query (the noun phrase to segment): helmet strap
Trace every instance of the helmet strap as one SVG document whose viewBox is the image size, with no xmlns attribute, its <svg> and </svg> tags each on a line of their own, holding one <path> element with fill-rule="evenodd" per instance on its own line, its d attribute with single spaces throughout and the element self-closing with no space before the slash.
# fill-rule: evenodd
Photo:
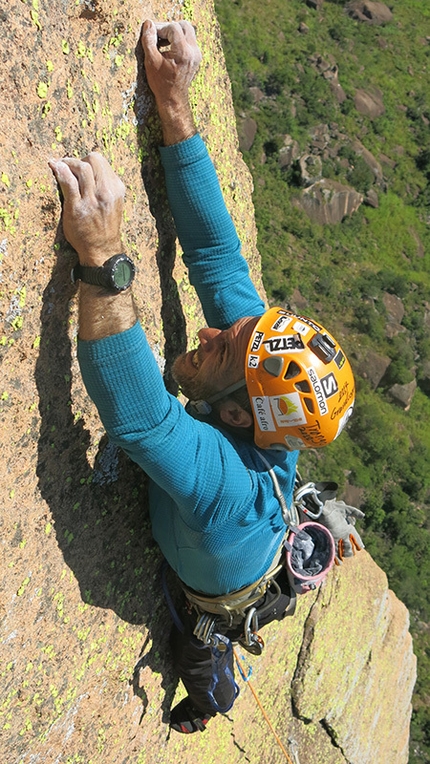
<svg viewBox="0 0 430 764">
<path fill-rule="evenodd" d="M 205 400 L 190 401 L 190 406 L 200 415 L 209 415 L 212 410 L 212 404 L 223 399 L 229 395 L 246 386 L 246 382 L 244 378 L 242 380 L 226 388 L 220 392 L 212 396 Z"/>
</svg>

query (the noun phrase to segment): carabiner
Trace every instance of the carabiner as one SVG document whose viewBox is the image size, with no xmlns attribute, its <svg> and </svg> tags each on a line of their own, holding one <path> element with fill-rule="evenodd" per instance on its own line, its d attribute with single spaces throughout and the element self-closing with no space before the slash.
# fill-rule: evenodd
<svg viewBox="0 0 430 764">
<path fill-rule="evenodd" d="M 302 512 L 315 520 L 321 516 L 324 505 L 319 498 L 319 494 L 314 483 L 308 482 L 297 490 L 294 495 L 294 503 L 298 505 Z M 313 502 L 319 507 L 319 511 L 316 513 L 310 510 L 305 502 L 307 497 L 311 497 Z"/>
</svg>

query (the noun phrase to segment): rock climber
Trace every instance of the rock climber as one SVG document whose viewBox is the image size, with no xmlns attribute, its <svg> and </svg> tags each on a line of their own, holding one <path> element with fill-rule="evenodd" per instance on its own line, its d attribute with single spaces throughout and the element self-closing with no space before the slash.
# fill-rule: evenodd
<svg viewBox="0 0 430 764">
<path fill-rule="evenodd" d="M 79 325 L 78 358 L 83 379 L 111 441 L 121 447 L 150 477 L 150 514 L 154 538 L 185 592 L 183 604 L 173 615 L 172 645 L 175 665 L 189 695 L 172 709 L 170 727 L 185 734 L 204 730 L 210 718 L 231 708 L 238 690 L 233 678 L 232 641 L 238 640 L 253 653 L 262 649 L 256 628 L 285 616 L 293 598 L 284 565 L 280 561 L 291 510 L 299 450 L 327 445 L 340 434 L 353 410 L 355 390 L 350 364 L 335 338 L 317 321 L 277 306 L 267 309 L 250 279 L 234 226 L 226 208 L 212 162 L 195 126 L 189 102 L 189 87 L 202 59 L 192 24 L 184 21 L 159 23 L 146 19 L 141 34 L 147 82 L 155 98 L 165 144 L 160 149 L 169 202 L 190 277 L 202 305 L 208 328 L 200 328 L 198 347 L 180 355 L 173 365 L 173 374 L 189 404 L 185 407 L 165 389 L 160 371 L 136 314 L 131 287 L 136 266 L 123 250 L 120 233 L 125 187 L 103 156 L 93 152 L 81 160 L 72 157 L 49 162 L 63 195 L 63 234 L 79 256 L 73 279 L 79 281 Z M 360 512 L 332 499 L 323 503 L 314 492 L 314 509 L 320 507 L 319 522 L 333 533 L 338 561 L 364 546 L 353 524 Z"/>
</svg>

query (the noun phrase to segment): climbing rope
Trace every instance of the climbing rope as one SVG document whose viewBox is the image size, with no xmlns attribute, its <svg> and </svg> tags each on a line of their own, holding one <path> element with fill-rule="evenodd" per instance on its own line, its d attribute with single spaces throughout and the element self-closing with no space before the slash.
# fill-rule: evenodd
<svg viewBox="0 0 430 764">
<path fill-rule="evenodd" d="M 275 730 L 254 688 L 249 679 L 251 672 L 246 675 L 240 659 L 235 647 L 234 646 L 233 650 L 237 666 L 242 679 L 247 683 L 267 723 L 286 759 L 289 764 L 294 764 L 294 763 Z"/>
</svg>

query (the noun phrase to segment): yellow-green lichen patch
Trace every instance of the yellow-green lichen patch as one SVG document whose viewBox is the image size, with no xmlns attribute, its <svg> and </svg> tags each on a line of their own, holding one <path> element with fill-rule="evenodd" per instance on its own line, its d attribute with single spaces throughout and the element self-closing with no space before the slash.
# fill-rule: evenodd
<svg viewBox="0 0 430 764">
<path fill-rule="evenodd" d="M 21 585 L 17 591 L 17 596 L 21 597 L 24 593 L 27 587 L 30 582 L 31 578 L 27 576 L 23 581 L 21 584 Z"/>
<path fill-rule="evenodd" d="M 49 85 L 48 83 L 42 81 L 38 83 L 37 87 L 37 91 L 36 91 L 39 98 L 44 99 L 47 97 Z"/>
</svg>

